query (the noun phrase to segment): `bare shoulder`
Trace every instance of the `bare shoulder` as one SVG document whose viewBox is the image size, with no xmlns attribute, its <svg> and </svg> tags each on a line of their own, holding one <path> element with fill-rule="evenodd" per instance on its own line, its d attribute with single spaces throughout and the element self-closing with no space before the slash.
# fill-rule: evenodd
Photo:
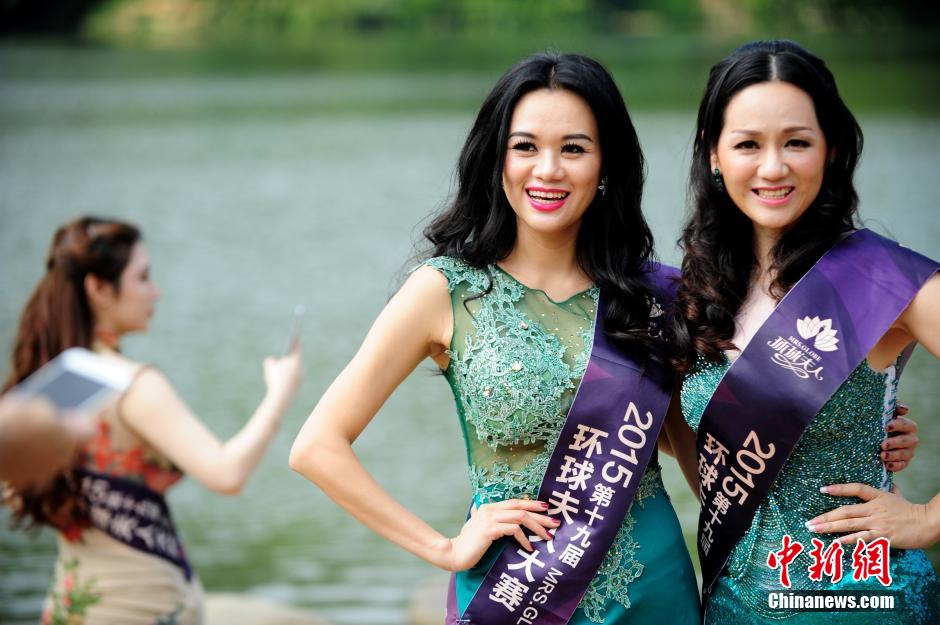
<svg viewBox="0 0 940 625">
<path fill-rule="evenodd" d="M 414 271 L 388 303 L 380 315 L 370 334 L 388 339 L 392 337 L 407 337 L 411 340 L 417 340 L 425 345 L 426 355 L 435 358 L 449 347 L 453 324 L 450 295 L 447 279 L 442 273 L 430 266 L 422 266 Z"/>
<path fill-rule="evenodd" d="M 429 266 L 423 266 L 413 271 L 405 282 L 389 303 L 389 308 L 407 311 L 409 315 L 430 320 L 437 320 L 443 316 L 450 317 L 451 302 L 447 278 L 437 270 Z"/>
<path fill-rule="evenodd" d="M 924 285 L 919 292 L 915 300 L 923 298 L 928 299 L 933 303 L 937 303 L 937 298 L 940 298 L 940 272 L 936 272 Z"/>
<path fill-rule="evenodd" d="M 925 282 L 899 320 L 902 326 L 913 335 L 917 334 L 915 326 L 919 323 L 923 323 L 923 319 L 929 318 L 936 319 L 940 310 L 940 273 L 936 273 Z"/>
<path fill-rule="evenodd" d="M 429 265 L 424 265 L 413 271 L 402 287 L 400 292 L 407 290 L 417 295 L 422 295 L 431 299 L 437 299 L 449 304 L 449 290 L 447 278 L 440 271 Z"/>
<path fill-rule="evenodd" d="M 940 301 L 940 274 L 935 273 L 922 287 L 907 308 L 898 319 L 886 337 L 896 334 L 898 338 L 896 342 L 900 345 L 897 351 L 912 340 L 919 342 L 935 357 L 940 358 Z"/>
<path fill-rule="evenodd" d="M 165 374 L 155 367 L 144 365 L 140 365 L 134 380 L 123 402 L 126 408 L 150 405 L 156 401 L 161 401 L 176 396 L 175 390 Z"/>
</svg>

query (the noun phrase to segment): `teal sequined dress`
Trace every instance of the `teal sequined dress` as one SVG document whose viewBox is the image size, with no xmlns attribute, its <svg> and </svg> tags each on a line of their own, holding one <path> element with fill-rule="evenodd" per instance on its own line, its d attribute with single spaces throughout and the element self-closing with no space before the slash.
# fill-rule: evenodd
<svg viewBox="0 0 940 625">
<path fill-rule="evenodd" d="M 447 277 L 454 315 L 454 330 L 449 352 L 450 362 L 445 374 L 453 392 L 466 447 L 471 487 L 476 504 L 535 496 L 588 360 L 599 290 L 595 287 L 557 303 L 541 291 L 528 288 L 493 264 L 485 271 L 448 257 L 436 257 L 425 262 Z M 599 570 L 572 619 L 570 625 L 646 623 L 697 624 L 699 605 L 696 581 L 676 516 L 663 487 L 659 464 L 654 458 L 642 479 L 634 503 Z M 456 574 L 459 611 L 464 611 L 499 552 L 497 543 L 473 569 Z"/>
<path fill-rule="evenodd" d="M 706 611 L 707 623 L 742 625 L 783 621 L 793 625 L 823 623 L 940 624 L 940 588 L 935 571 L 922 550 L 890 550 L 892 584 L 887 588 L 874 578 L 864 581 L 853 581 L 852 546 L 846 545 L 842 560 L 844 578 L 834 584 L 825 575 L 820 583 L 809 580 L 811 539 L 817 537 L 828 547 L 836 535 L 813 534 L 804 527 L 806 521 L 842 505 L 861 502 L 856 499 L 833 497 L 818 491 L 823 485 L 857 482 L 889 490 L 893 478 L 879 459 L 880 443 L 885 434 L 884 424 L 894 413 L 897 382 L 896 364 L 876 373 L 865 360 L 852 373 L 811 422 L 754 517 L 750 528 L 734 549 L 727 568 L 717 582 Z M 877 612 L 809 612 L 768 607 L 768 592 L 801 590 L 888 591 L 900 598 L 900 609 Z M 681 393 L 682 410 L 689 425 L 697 430 L 706 405 L 730 363 L 712 363 L 700 358 L 692 372 L 683 382 Z M 767 566 L 769 551 L 780 551 L 784 533 L 805 547 L 789 569 L 792 586 L 787 590 L 780 585 L 780 570 Z"/>
</svg>

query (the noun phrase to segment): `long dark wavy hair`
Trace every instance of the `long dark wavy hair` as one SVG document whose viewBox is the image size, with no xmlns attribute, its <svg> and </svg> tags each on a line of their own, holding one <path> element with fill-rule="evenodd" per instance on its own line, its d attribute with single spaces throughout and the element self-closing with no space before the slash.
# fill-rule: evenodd
<svg viewBox="0 0 940 625">
<path fill-rule="evenodd" d="M 121 275 L 128 263 L 134 246 L 142 238 L 136 226 L 118 221 L 86 216 L 61 226 L 55 233 L 46 261 L 46 271 L 31 296 L 21 316 L 13 351 L 11 372 L 3 387 L 4 393 L 63 351 L 72 347 L 90 348 L 94 339 L 94 318 L 85 291 L 85 277 L 91 274 L 114 285 L 119 291 Z M 70 472 L 66 470 L 45 487 L 19 493 L 10 501 L 15 523 L 46 524 L 60 527 L 70 522 L 83 520 L 83 513 L 75 503 L 76 484 Z"/>
<path fill-rule="evenodd" d="M 455 198 L 423 231 L 432 248 L 430 255 L 455 257 L 489 273 L 488 266 L 508 256 L 516 240 L 516 217 L 501 186 L 511 118 L 516 105 L 523 96 L 538 89 L 567 90 L 581 97 L 592 109 L 598 128 L 602 158 L 602 178 L 606 178 L 606 193 L 598 193 L 584 214 L 578 234 L 576 256 L 581 269 L 602 289 L 607 304 L 604 328 L 612 339 L 624 345 L 645 344 L 652 340 L 649 331 L 651 293 L 644 277 L 653 249 L 652 234 L 640 210 L 644 175 L 644 160 L 638 138 L 621 95 L 608 71 L 597 61 L 580 55 L 543 52 L 527 57 L 503 74 L 485 99 L 460 154 L 457 174 L 458 186 Z"/>
<path fill-rule="evenodd" d="M 699 107 L 690 175 L 691 214 L 684 226 L 679 242 L 684 254 L 675 325 L 675 365 L 681 374 L 691 368 L 699 354 L 712 361 L 721 360 L 723 350 L 734 349 L 735 319 L 759 264 L 755 256 L 752 224 L 711 175 L 710 156 L 716 147 L 724 122 L 725 109 L 733 96 L 752 85 L 772 81 L 788 82 L 810 96 L 831 157 L 827 163 L 820 192 L 799 220 L 783 235 L 772 250 L 772 269 L 775 273 L 770 293 L 779 300 L 829 248 L 856 228 L 855 218 L 858 200 L 852 179 L 864 144 L 861 129 L 838 93 L 834 77 L 823 61 L 792 41 L 755 41 L 742 46 L 711 68 L 708 82 Z"/>
</svg>

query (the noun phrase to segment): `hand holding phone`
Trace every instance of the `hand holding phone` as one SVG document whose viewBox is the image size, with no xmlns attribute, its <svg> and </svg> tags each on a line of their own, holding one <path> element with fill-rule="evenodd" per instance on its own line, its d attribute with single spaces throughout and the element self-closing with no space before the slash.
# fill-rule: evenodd
<svg viewBox="0 0 940 625">
<path fill-rule="evenodd" d="M 300 342 L 301 331 L 303 318 L 305 314 L 305 306 L 302 304 L 297 304 L 294 309 L 287 341 L 286 346 L 283 352 L 285 356 L 291 352 Z"/>
</svg>

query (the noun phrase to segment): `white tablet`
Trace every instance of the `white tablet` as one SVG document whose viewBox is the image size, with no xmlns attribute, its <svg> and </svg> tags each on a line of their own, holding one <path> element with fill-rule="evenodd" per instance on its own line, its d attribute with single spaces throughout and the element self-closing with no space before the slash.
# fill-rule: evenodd
<svg viewBox="0 0 940 625">
<path fill-rule="evenodd" d="M 133 378 L 133 368 L 124 364 L 82 348 L 69 348 L 47 363 L 11 390 L 12 393 L 31 395 L 42 395 L 49 399 L 59 410 L 86 411 L 94 411 L 115 395 L 127 389 Z"/>
</svg>

